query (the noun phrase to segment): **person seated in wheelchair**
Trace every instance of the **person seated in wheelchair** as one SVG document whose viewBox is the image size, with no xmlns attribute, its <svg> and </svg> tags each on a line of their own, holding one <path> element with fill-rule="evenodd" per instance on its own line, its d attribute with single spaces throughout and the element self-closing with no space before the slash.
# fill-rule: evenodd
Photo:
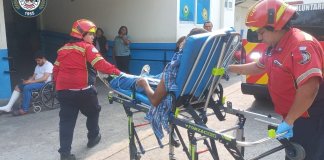
<svg viewBox="0 0 324 160">
<path fill-rule="evenodd" d="M 164 135 L 162 130 L 162 126 L 167 131 L 169 131 L 168 122 L 166 117 L 170 113 L 171 109 L 172 98 L 167 94 L 169 91 L 173 91 L 177 89 L 177 86 L 175 82 L 177 73 L 179 68 L 180 62 L 182 55 L 182 50 L 178 51 L 180 52 L 176 52 L 171 60 L 166 66 L 162 74 L 161 79 L 157 80 L 157 81 L 149 77 L 141 76 L 137 76 L 126 74 L 121 75 L 112 79 L 108 80 L 112 88 L 117 86 L 121 89 L 130 90 L 132 86 L 136 83 L 136 92 L 144 93 L 148 98 L 152 106 L 149 111 L 146 115 L 145 119 L 149 120 L 151 122 L 154 132 L 158 138 L 162 139 Z M 194 35 L 209 32 L 202 28 L 193 28 L 187 36 L 188 37 Z M 145 70 L 145 65 L 142 69 Z"/>
<path fill-rule="evenodd" d="M 48 82 L 52 80 L 52 76 L 53 64 L 50 62 L 46 60 L 45 56 L 41 54 L 37 54 L 35 57 L 35 60 L 37 64 L 35 68 L 34 73 L 30 78 L 26 79 L 22 79 L 22 83 L 15 86 L 15 88 L 7 105 L 0 107 L 0 111 L 9 112 L 11 111 L 14 104 L 19 97 L 21 92 L 23 95 L 22 104 L 20 108 L 17 110 L 13 111 L 13 116 L 23 115 L 28 113 L 31 100 L 32 96 L 32 91 L 37 90 L 41 88 Z"/>
</svg>

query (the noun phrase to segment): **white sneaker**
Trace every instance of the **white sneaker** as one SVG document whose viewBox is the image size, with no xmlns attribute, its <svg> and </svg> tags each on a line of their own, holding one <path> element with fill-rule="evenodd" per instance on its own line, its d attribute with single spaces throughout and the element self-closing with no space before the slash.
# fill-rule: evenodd
<svg viewBox="0 0 324 160">
<path fill-rule="evenodd" d="M 6 106 L 2 106 L 4 107 L 0 107 L 0 111 L 9 112 L 11 111 L 11 108 Z"/>
<path fill-rule="evenodd" d="M 141 75 L 145 75 L 144 74 L 148 75 L 150 71 L 150 66 L 147 64 L 143 66 L 141 71 Z"/>
</svg>

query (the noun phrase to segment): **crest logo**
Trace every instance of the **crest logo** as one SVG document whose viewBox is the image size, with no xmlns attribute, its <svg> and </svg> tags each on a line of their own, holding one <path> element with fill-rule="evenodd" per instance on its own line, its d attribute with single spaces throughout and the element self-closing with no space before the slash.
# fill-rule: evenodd
<svg viewBox="0 0 324 160">
<path fill-rule="evenodd" d="M 299 48 L 301 55 L 302 59 L 298 62 L 303 65 L 304 64 L 308 63 L 310 61 L 311 57 L 310 53 L 307 51 L 307 47 L 299 47 Z"/>
<path fill-rule="evenodd" d="M 24 17 L 31 18 L 31 17 L 35 17 L 41 14 L 42 12 L 45 8 L 47 4 L 47 1 L 45 0 L 12 0 L 12 5 L 15 11 L 20 15 Z"/>
</svg>

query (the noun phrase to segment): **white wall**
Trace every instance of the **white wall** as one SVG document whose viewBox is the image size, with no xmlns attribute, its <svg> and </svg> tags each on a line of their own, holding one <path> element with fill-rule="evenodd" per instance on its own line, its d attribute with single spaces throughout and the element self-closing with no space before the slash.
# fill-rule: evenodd
<svg viewBox="0 0 324 160">
<path fill-rule="evenodd" d="M 7 49 L 6 33 L 5 23 L 4 16 L 3 0 L 0 0 L 0 49 Z"/>
<path fill-rule="evenodd" d="M 235 10 L 235 0 L 226 0 L 224 1 L 226 2 L 221 5 L 225 7 L 222 7 L 224 11 L 221 15 L 223 19 L 223 23 L 221 27 L 222 28 L 234 27 Z"/>
<path fill-rule="evenodd" d="M 104 29 L 106 37 L 110 40 L 113 40 L 116 35 L 118 30 L 121 25 L 126 25 L 129 30 L 129 34 L 133 42 L 145 43 L 150 42 L 164 43 L 175 42 L 178 37 L 188 34 L 191 29 L 195 27 L 202 27 L 202 24 L 179 22 L 179 18 L 180 0 L 99 0 L 91 0 L 91 4 L 89 0 L 49 0 L 47 6 L 40 18 L 40 26 L 45 30 L 67 33 L 69 33 L 73 22 L 78 19 L 83 18 L 87 18 L 95 22 L 100 27 Z M 235 0 L 210 0 L 210 19 L 214 25 L 214 30 L 226 27 L 234 27 L 234 22 Z M 230 2 L 232 3 L 232 8 L 225 8 L 225 4 Z"/>
<path fill-rule="evenodd" d="M 74 21 L 81 18 L 87 18 L 93 21 L 100 27 L 104 29 L 106 37 L 110 40 L 113 40 L 117 33 L 120 26 L 125 25 L 128 27 L 130 37 L 133 42 L 139 42 L 143 43 L 150 42 L 176 42 L 176 36 L 177 8 L 177 0 L 99 0 L 49 0 L 47 6 L 40 19 L 41 23 L 42 29 L 59 32 L 69 33 L 73 22 Z"/>
<path fill-rule="evenodd" d="M 210 5 L 211 9 L 210 11 L 211 17 L 210 15 L 210 20 L 213 24 L 213 29 L 215 30 L 221 28 L 222 28 L 223 24 L 223 20 L 222 15 L 224 11 L 224 0 L 210 0 Z"/>
<path fill-rule="evenodd" d="M 210 20 L 213 24 L 213 30 L 215 30 L 228 27 L 234 27 L 235 4 L 235 0 L 210 0 Z M 201 24 L 191 23 L 187 23 L 179 22 L 179 17 L 178 20 L 178 27 L 177 37 L 184 36 L 182 35 L 187 35 L 192 28 L 197 27 L 203 27 L 203 25 Z M 232 8 L 225 8 L 225 1 L 228 2 L 228 1 L 232 2 Z M 178 7 L 177 16 L 178 18 L 179 16 L 179 11 L 180 7 Z M 178 4 L 176 5 L 180 6 L 180 0 L 178 0 Z"/>
<path fill-rule="evenodd" d="M 236 31 L 240 33 L 241 31 L 242 29 L 243 31 L 243 33 L 242 38 L 246 38 L 247 30 L 248 29 L 245 24 L 246 15 L 248 11 L 249 8 L 237 6 L 236 8 L 235 6 L 235 22 L 234 27 Z"/>
</svg>

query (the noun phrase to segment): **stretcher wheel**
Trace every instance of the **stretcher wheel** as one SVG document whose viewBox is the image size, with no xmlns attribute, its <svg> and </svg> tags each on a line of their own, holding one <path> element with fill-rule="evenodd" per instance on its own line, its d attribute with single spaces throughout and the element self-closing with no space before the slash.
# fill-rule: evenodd
<svg viewBox="0 0 324 160">
<path fill-rule="evenodd" d="M 113 100 L 112 99 L 108 99 L 109 103 L 109 104 L 113 104 Z"/>
<path fill-rule="evenodd" d="M 286 155 L 290 160 L 300 160 L 305 159 L 306 155 L 304 148 L 300 145 L 296 143 L 291 142 L 292 148 L 287 148 L 285 149 Z"/>
<path fill-rule="evenodd" d="M 113 92 L 111 91 L 109 92 L 108 93 L 108 97 L 107 97 L 110 105 L 111 104 L 113 103 L 113 97 L 112 99 L 113 95 Z"/>
</svg>

